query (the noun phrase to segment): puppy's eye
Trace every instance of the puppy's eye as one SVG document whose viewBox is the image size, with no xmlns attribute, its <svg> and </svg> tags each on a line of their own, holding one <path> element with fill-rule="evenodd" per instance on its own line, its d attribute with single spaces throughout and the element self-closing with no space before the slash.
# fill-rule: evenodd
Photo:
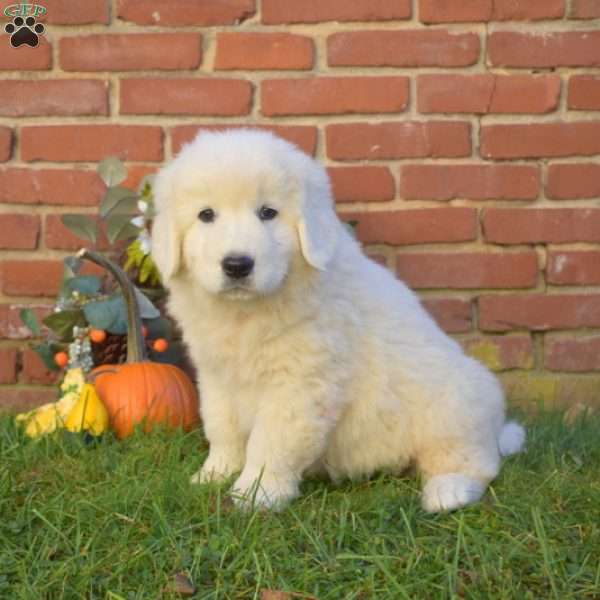
<svg viewBox="0 0 600 600">
<path fill-rule="evenodd" d="M 207 208 L 199 212 L 198 217 L 202 222 L 206 223 L 210 223 L 214 221 L 215 219 L 215 214 L 213 210 L 214 209 Z"/>
<path fill-rule="evenodd" d="M 265 206 L 263 206 L 259 209 L 258 214 L 259 218 L 263 221 L 270 220 L 274 219 L 278 214 L 278 211 L 272 208 Z"/>
</svg>

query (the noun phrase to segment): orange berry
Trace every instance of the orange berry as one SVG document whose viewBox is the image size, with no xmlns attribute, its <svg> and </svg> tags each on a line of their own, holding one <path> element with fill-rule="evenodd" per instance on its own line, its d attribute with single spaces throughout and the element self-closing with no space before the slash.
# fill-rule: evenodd
<svg viewBox="0 0 600 600">
<path fill-rule="evenodd" d="M 101 329 L 92 329 L 89 334 L 90 339 L 95 343 L 100 343 L 104 342 L 107 336 L 106 331 L 105 331 Z"/>
<path fill-rule="evenodd" d="M 148 335 L 148 328 L 144 325 L 142 325 L 141 329 L 143 337 L 146 338 Z"/>
<path fill-rule="evenodd" d="M 68 364 L 69 360 L 68 354 L 66 352 L 62 351 L 57 353 L 54 356 L 54 360 L 56 364 L 60 367 L 64 367 Z"/>
<path fill-rule="evenodd" d="M 168 341 L 166 339 L 162 338 L 158 338 L 153 342 L 152 347 L 155 351 L 160 353 L 164 352 L 168 349 L 169 345 Z"/>
</svg>

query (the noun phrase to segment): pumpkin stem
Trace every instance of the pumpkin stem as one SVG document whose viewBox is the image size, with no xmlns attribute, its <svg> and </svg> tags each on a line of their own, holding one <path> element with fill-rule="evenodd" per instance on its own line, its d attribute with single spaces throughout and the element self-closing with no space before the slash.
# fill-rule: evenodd
<svg viewBox="0 0 600 600">
<path fill-rule="evenodd" d="M 127 310 L 127 354 L 126 363 L 140 362 L 146 359 L 145 345 L 142 333 L 142 328 L 139 306 L 133 285 L 124 271 L 113 262 L 101 254 L 91 250 L 84 248 L 77 253 L 77 257 L 86 259 L 108 270 L 114 277 L 117 281 L 123 295 Z"/>
</svg>

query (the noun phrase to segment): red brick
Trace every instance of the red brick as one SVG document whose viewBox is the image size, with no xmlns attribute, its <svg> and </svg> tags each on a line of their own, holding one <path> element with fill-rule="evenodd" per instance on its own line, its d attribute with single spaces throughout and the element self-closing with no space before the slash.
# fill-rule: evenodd
<svg viewBox="0 0 600 600">
<path fill-rule="evenodd" d="M 17 378 L 17 350 L 14 348 L 2 348 L 0 351 L 0 384 L 8 384 L 15 383 Z"/>
<path fill-rule="evenodd" d="M 120 114 L 162 114 L 230 116 L 245 115 L 251 111 L 253 89 L 251 82 L 243 80 L 210 78 L 202 79 L 126 79 L 121 81 L 120 102 Z"/>
<path fill-rule="evenodd" d="M 72 233 L 61 221 L 61 215 L 46 215 L 45 220 L 45 233 L 44 238 L 46 247 L 50 249 L 65 250 L 78 250 L 90 242 Z M 102 250 L 106 250 L 110 248 L 109 244 L 104 233 L 105 228 L 101 223 L 97 230 L 97 249 Z M 98 222 L 98 220 L 92 214 L 92 218 Z"/>
<path fill-rule="evenodd" d="M 512 369 L 531 369 L 534 364 L 533 344 L 530 335 L 514 335 L 508 336 L 502 335 L 500 336 L 482 336 L 462 340 L 462 345 L 466 353 L 482 362 L 495 371 L 502 371 Z"/>
<path fill-rule="evenodd" d="M 107 115 L 109 110 L 108 105 L 108 83 L 100 80 L 54 80 L 34 81 L 0 80 L 0 115 L 12 117 L 56 115 L 74 116 L 79 115 Z"/>
<path fill-rule="evenodd" d="M 541 2 L 533 2 L 525 0 L 469 0 L 461 2 L 448 2 L 448 0 L 420 0 L 419 7 L 419 16 L 421 21 L 425 23 L 474 22 L 484 21 L 529 20 L 558 19 L 562 18 L 565 11 L 564 0 L 545 0 Z"/>
<path fill-rule="evenodd" d="M 58 378 L 58 372 L 49 370 L 35 351 L 31 349 L 27 349 L 23 351 L 22 358 L 22 363 L 21 380 L 25 383 L 51 384 L 56 382 Z"/>
<path fill-rule="evenodd" d="M 337 202 L 385 201 L 393 199 L 395 192 L 395 185 L 393 177 L 388 167 L 368 166 L 350 166 L 348 167 L 332 167 L 327 170 L 331 181 L 333 194 Z"/>
<path fill-rule="evenodd" d="M 600 154 L 600 121 L 586 121 L 565 123 L 561 122 L 529 124 L 491 125 L 484 125 L 481 129 L 481 154 L 484 158 L 501 159 L 520 158 L 561 157 L 577 155 L 586 156 Z"/>
<path fill-rule="evenodd" d="M 95 172 L 91 171 L 64 169 L 42 169 L 8 168 L 0 168 L 0 203 L 30 204 L 70 205 L 93 206 L 98 205 L 106 189 L 101 180 Z"/>
<path fill-rule="evenodd" d="M 537 198 L 540 188 L 540 171 L 538 166 L 469 164 L 465 165 L 414 164 L 401 166 L 401 182 L 400 187 L 401 197 L 405 199 L 421 199 L 442 200 L 463 199 L 486 200 L 490 199 L 507 200 L 533 200 Z"/>
<path fill-rule="evenodd" d="M 581 76 L 572 76 L 569 81 L 568 96 L 568 108 L 575 110 L 600 110 L 600 76 L 583 75 Z"/>
<path fill-rule="evenodd" d="M 78 162 L 99 161 L 114 154 L 123 160 L 134 161 L 159 161 L 163 160 L 162 131 L 160 127 L 136 125 L 84 125 L 30 126 L 21 128 L 21 156 L 24 161 L 35 161 L 40 160 Z"/>
<path fill-rule="evenodd" d="M 535 251 L 513 253 L 493 253 L 471 252 L 449 253 L 404 253 L 397 256 L 396 270 L 399 277 L 413 288 L 434 289 L 446 288 L 463 289 L 494 288 L 526 288 L 536 286 L 538 271 L 537 255 Z"/>
<path fill-rule="evenodd" d="M 592 198 L 600 197 L 600 164 L 553 164 L 549 166 L 546 193 L 549 198 L 558 199 Z"/>
<path fill-rule="evenodd" d="M 45 23 L 65 25 L 106 24 L 109 23 L 109 3 L 105 0 L 88 0 L 78 3 L 75 8 L 72 0 L 45 0 L 42 5 L 48 10 L 41 20 Z"/>
<path fill-rule="evenodd" d="M 544 345 L 544 366 L 548 369 L 554 371 L 580 372 L 595 371 L 600 371 L 600 337 L 570 338 L 547 336 Z"/>
<path fill-rule="evenodd" d="M 172 70 L 195 69 L 202 63 L 202 39 L 200 34 L 184 32 L 176 33 L 102 34 L 61 38 L 59 47 L 61 68 L 66 71 L 123 71 L 156 69 L 157 70 Z"/>
<path fill-rule="evenodd" d="M 137 190 L 145 176 L 154 175 L 158 170 L 158 167 L 151 167 L 144 165 L 131 165 L 128 169 L 128 173 L 126 179 L 119 185 L 132 190 Z"/>
<path fill-rule="evenodd" d="M 0 264 L 1 292 L 8 296 L 40 296 L 55 297 L 59 290 L 63 271 L 63 265 L 61 261 L 53 260 L 34 260 L 30 261 L 18 260 L 6 260 Z"/>
<path fill-rule="evenodd" d="M 600 0 L 572 0 L 571 14 L 571 18 L 582 19 L 589 19 L 600 18 Z"/>
<path fill-rule="evenodd" d="M 28 410 L 49 402 L 58 400 L 58 388 L 54 387 L 43 387 L 28 389 L 17 387 L 0 388 L 0 410 L 11 411 L 23 411 Z"/>
<path fill-rule="evenodd" d="M 193 25 L 202 26 L 225 25 L 236 25 L 252 16 L 255 11 L 255 0 L 179 0 L 175 3 L 171 0 L 117 0 L 117 14 L 120 19 L 142 25 L 179 26 Z"/>
<path fill-rule="evenodd" d="M 325 77 L 301 79 L 272 79 L 261 82 L 261 113 L 268 116 L 315 114 L 392 113 L 404 111 L 408 103 L 409 81 L 407 77 Z"/>
<path fill-rule="evenodd" d="M 262 23 L 267 24 L 314 23 L 329 21 L 347 22 L 358 21 L 384 21 L 411 18 L 411 0 L 353 0 L 349 2 L 345 0 L 294 0 L 262 0 Z"/>
<path fill-rule="evenodd" d="M 430 298 L 422 300 L 424 306 L 442 329 L 448 333 L 457 333 L 470 331 L 472 328 L 472 305 L 470 300 L 466 300 L 453 298 Z"/>
<path fill-rule="evenodd" d="M 283 69 L 296 70 L 311 69 L 314 61 L 314 44 L 310 37 L 300 35 L 284 33 L 254 33 L 220 32 L 217 36 L 217 45 L 214 69 L 219 70 L 232 70 L 241 69 L 246 70 Z"/>
<path fill-rule="evenodd" d="M 474 65 L 479 59 L 480 49 L 479 35 L 472 33 L 453 33 L 443 30 L 424 30 L 409 30 L 355 31 L 334 33 L 327 38 L 327 47 L 328 65 L 333 66 L 365 66 L 428 67 L 432 66 L 447 67 L 457 67 Z"/>
<path fill-rule="evenodd" d="M 11 157 L 12 151 L 12 129 L 5 127 L 0 127 L 0 162 L 8 161 Z"/>
<path fill-rule="evenodd" d="M 477 238 L 477 210 L 468 208 L 459 207 L 455 208 L 429 208 L 410 210 L 382 211 L 363 213 L 347 213 L 340 215 L 344 220 L 358 220 L 357 233 L 358 239 L 364 243 L 378 243 L 396 245 L 403 245 L 444 242 L 470 241 Z"/>
<path fill-rule="evenodd" d="M 48 305 L 18 305 L 0 304 L 0 338 L 17 339 L 26 339 L 32 337 L 32 333 L 27 326 L 25 326 L 20 317 L 20 312 L 23 308 L 27 307 L 33 310 L 36 315 L 39 322 L 46 316 L 52 312 L 52 307 Z"/>
<path fill-rule="evenodd" d="M 418 110 L 423 113 L 465 113 L 488 114 L 493 113 L 516 114 L 522 113 L 541 114 L 556 110 L 560 96 L 561 80 L 559 76 L 551 75 L 536 76 L 524 75 L 495 75 L 487 73 L 474 75 L 420 75 L 417 79 Z"/>
<path fill-rule="evenodd" d="M 479 325 L 482 330 L 495 331 L 506 331 L 514 329 L 527 329 L 541 331 L 559 329 L 575 329 L 585 327 L 600 327 L 600 295 L 568 295 L 564 294 L 556 295 L 532 294 L 530 295 L 504 295 L 484 296 L 479 299 Z"/>
<path fill-rule="evenodd" d="M 269 131 L 281 137 L 294 144 L 308 154 L 314 156 L 316 150 L 317 136 L 317 131 L 316 127 L 310 126 L 264 125 L 252 125 L 251 128 Z M 176 155 L 181 149 L 183 145 L 192 141 L 200 131 L 204 130 L 209 131 L 221 131 L 231 129 L 244 129 L 249 127 L 246 125 L 220 125 L 208 124 L 206 125 L 185 125 L 174 127 L 171 131 L 171 145 L 173 154 Z"/>
<path fill-rule="evenodd" d="M 484 210 L 482 223 L 486 241 L 501 244 L 588 242 L 600 242 L 600 209 L 584 208 L 542 209 L 512 209 L 494 208 Z"/>
<path fill-rule="evenodd" d="M 0 214 L 0 230 L 3 234 L 0 238 L 0 249 L 9 249 L 32 250 L 37 248 L 38 239 L 40 230 L 40 220 L 39 216 L 24 214 Z"/>
<path fill-rule="evenodd" d="M 12 48 L 10 45 L 10 35 L 0 35 L 0 46 L 3 50 L 0 54 L 0 71 L 25 71 L 48 70 L 52 68 L 52 46 L 45 38 L 41 38 L 38 46 L 34 48 L 25 45 L 18 48 Z"/>
<path fill-rule="evenodd" d="M 440 157 L 463 157 L 471 155 L 471 143 L 470 124 L 465 122 L 389 122 L 373 124 L 361 123 L 351 123 L 326 125 L 327 157 L 338 160 L 381 159 Z"/>
<path fill-rule="evenodd" d="M 548 254 L 548 262 L 546 270 L 546 278 L 549 283 L 560 285 L 600 285 L 600 251 L 557 251 L 551 250 Z"/>
<path fill-rule="evenodd" d="M 600 31 L 583 31 L 543 32 L 534 34 L 508 31 L 490 33 L 488 40 L 488 62 L 493 66 L 542 68 L 550 67 L 600 66 Z"/>
</svg>

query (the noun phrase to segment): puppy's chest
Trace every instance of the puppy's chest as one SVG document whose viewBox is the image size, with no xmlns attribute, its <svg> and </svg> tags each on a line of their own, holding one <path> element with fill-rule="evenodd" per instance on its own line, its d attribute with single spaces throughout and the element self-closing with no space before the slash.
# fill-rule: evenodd
<svg viewBox="0 0 600 600">
<path fill-rule="evenodd" d="M 208 345 L 204 354 L 206 366 L 218 371 L 222 377 L 239 386 L 246 386 L 267 385 L 280 375 L 282 371 L 286 371 L 286 364 L 290 359 L 291 344 L 280 338 L 275 338 L 266 331 L 260 331 L 255 328 L 241 326 L 217 333 Z"/>
</svg>

